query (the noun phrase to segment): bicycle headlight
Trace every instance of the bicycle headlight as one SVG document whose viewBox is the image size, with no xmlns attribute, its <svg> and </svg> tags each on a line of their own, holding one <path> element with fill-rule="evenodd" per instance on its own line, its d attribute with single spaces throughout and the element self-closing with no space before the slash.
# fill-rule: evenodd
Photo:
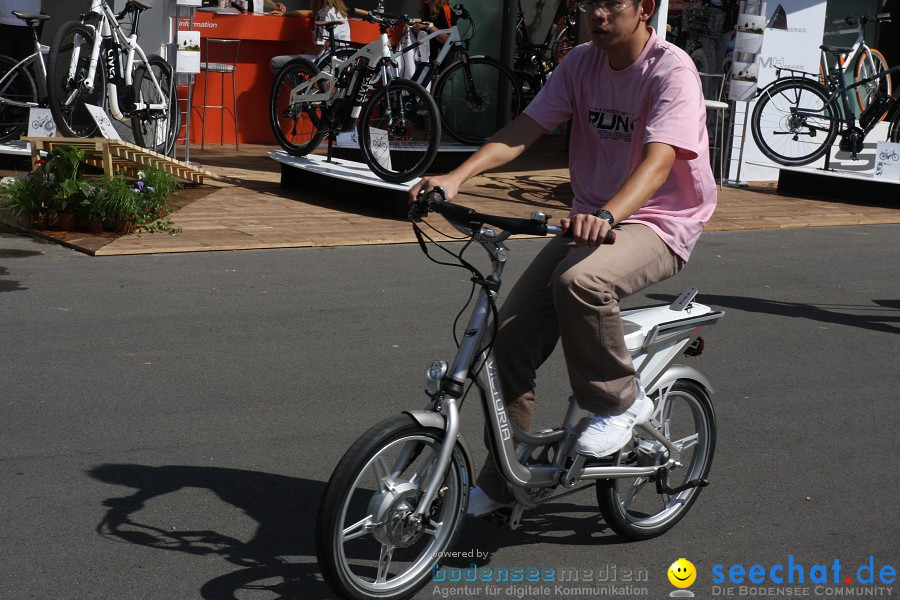
<svg viewBox="0 0 900 600">
<path fill-rule="evenodd" d="M 440 384 L 442 379 L 448 370 L 449 366 L 447 362 L 443 360 L 435 360 L 427 367 L 425 375 L 425 389 L 427 394 L 432 397 L 440 391 Z"/>
</svg>

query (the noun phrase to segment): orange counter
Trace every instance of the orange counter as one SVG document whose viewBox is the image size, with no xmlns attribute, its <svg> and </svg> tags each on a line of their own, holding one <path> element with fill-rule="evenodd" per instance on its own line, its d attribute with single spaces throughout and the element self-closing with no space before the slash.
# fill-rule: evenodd
<svg viewBox="0 0 900 600">
<path fill-rule="evenodd" d="M 315 50 L 310 17 L 243 14 L 234 15 L 197 11 L 194 18 L 194 29 L 201 32 L 201 61 L 205 59 L 205 38 L 241 39 L 236 75 L 236 85 L 238 120 L 238 142 L 278 145 L 269 121 L 269 98 L 275 75 L 269 70 L 269 61 L 273 56 L 291 54 L 311 53 Z M 207 109 L 207 124 L 202 121 L 203 94 L 207 84 L 205 71 L 197 75 L 193 93 L 193 107 L 191 115 L 191 145 L 199 145 L 205 127 L 206 144 L 218 144 L 223 137 L 226 144 L 234 144 L 234 125 L 230 111 L 227 107 L 223 132 L 221 109 Z M 212 73 L 207 94 L 207 104 L 231 106 L 231 76 Z M 351 39 L 360 42 L 370 42 L 379 36 L 378 27 L 367 22 L 351 20 Z M 187 19 L 182 19 L 178 27 L 187 31 L 189 23 Z M 225 101 L 221 102 L 222 80 L 225 84 Z M 179 97 L 186 98 L 188 92 L 184 89 L 179 92 Z"/>
</svg>

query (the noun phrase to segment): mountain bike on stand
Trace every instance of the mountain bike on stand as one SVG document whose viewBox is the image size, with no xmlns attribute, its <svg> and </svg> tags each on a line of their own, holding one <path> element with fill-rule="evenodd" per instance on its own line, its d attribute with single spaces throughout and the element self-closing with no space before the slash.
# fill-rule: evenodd
<svg viewBox="0 0 900 600">
<path fill-rule="evenodd" d="M 512 71 L 493 58 L 481 55 L 470 55 L 468 51 L 469 43 L 476 33 L 476 25 L 471 15 L 461 3 L 451 9 L 457 16 L 471 25 L 466 35 L 461 34 L 458 25 L 432 32 L 406 47 L 398 54 L 410 52 L 440 35 L 448 35 L 437 56 L 422 64 L 414 75 L 413 80 L 431 90 L 440 114 L 443 130 L 460 143 L 480 145 L 519 114 L 523 106 L 521 86 Z M 451 52 L 458 52 L 458 58 L 448 65 L 446 61 Z"/>
<path fill-rule="evenodd" d="M 395 16 L 356 9 L 355 13 L 378 25 L 381 32 L 380 37 L 354 52 L 346 61 L 334 67 L 334 72 L 321 71 L 311 62 L 303 58 L 296 58 L 287 63 L 277 74 L 270 98 L 270 116 L 272 127 L 280 145 L 291 155 L 303 156 L 315 150 L 327 135 L 330 144 L 338 133 L 358 129 L 360 146 L 366 163 L 377 176 L 386 181 L 400 183 L 415 179 L 429 168 L 438 150 L 441 130 L 437 107 L 428 92 L 415 82 L 394 77 L 397 66 L 392 60 L 388 31 L 412 22 L 409 16 Z"/>
<path fill-rule="evenodd" d="M 509 252 L 504 242 L 513 234 L 539 236 L 562 233 L 560 227 L 549 225 L 547 215 L 537 212 L 527 219 L 481 214 L 463 206 L 444 202 L 440 188 L 421 194 L 409 211 L 418 239 L 427 255 L 426 234 L 416 223 L 433 213 L 440 214 L 470 241 L 455 257 L 471 274 L 478 296 L 453 361 L 435 360 L 426 369 L 427 408 L 409 411 L 373 426 L 348 449 L 333 472 L 321 501 L 316 533 L 317 557 L 327 583 L 339 597 L 359 599 L 406 599 L 423 587 L 456 539 L 464 522 L 473 475 L 471 458 L 460 432 L 460 411 L 469 392 L 477 388 L 495 458 L 516 499 L 511 510 L 491 516 L 514 529 L 520 525 L 524 510 L 588 487 L 595 487 L 599 509 L 612 529 L 625 539 L 640 540 L 660 535 L 670 529 L 686 514 L 707 482 L 716 440 L 716 423 L 708 379 L 694 368 L 676 362 L 682 355 L 697 356 L 705 349 L 699 330 L 715 323 L 724 314 L 694 301 L 697 289 L 689 289 L 670 305 L 622 311 L 627 341 L 639 378 L 656 406 L 650 421 L 634 428 L 632 441 L 615 454 L 596 460 L 574 452 L 575 441 L 591 415 L 571 401 L 559 427 L 531 433 L 516 428 L 508 418 L 491 347 L 497 328 L 497 298 Z M 461 256 L 464 250 L 479 244 L 489 256 L 493 271 L 485 276 Z"/>
<path fill-rule="evenodd" d="M 48 73 L 48 92 L 50 109 L 60 131 L 68 137 L 93 137 L 99 128 L 85 105 L 92 105 L 107 109 L 116 121 L 130 123 L 136 144 L 149 150 L 168 155 L 172 153 L 181 123 L 172 68 L 161 56 L 145 54 L 137 42 L 140 14 L 153 6 L 142 0 L 127 0 L 121 13 L 115 14 L 106 0 L 92 0 L 89 12 L 83 15 L 81 21 L 68 22 L 59 29 L 51 45 Z M 129 18 L 132 30 L 127 35 L 121 26 Z"/>
</svg>

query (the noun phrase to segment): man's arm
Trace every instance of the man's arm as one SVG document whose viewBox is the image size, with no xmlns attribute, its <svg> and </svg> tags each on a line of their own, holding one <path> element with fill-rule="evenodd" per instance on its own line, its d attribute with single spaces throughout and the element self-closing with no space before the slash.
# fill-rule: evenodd
<svg viewBox="0 0 900 600">
<path fill-rule="evenodd" d="M 521 114 L 495 134 L 477 151 L 457 168 L 445 175 L 425 177 L 409 190 L 410 199 L 414 200 L 419 191 L 423 189 L 427 191 L 439 186 L 444 190 L 447 200 L 452 200 L 456 195 L 461 185 L 469 179 L 486 171 L 505 165 L 519 156 L 547 131 L 525 114 Z"/>
<path fill-rule="evenodd" d="M 602 208 L 611 214 L 617 224 L 633 214 L 648 201 L 667 179 L 676 158 L 675 148 L 667 144 L 656 142 L 644 144 L 642 161 L 614 196 Z M 563 229 L 571 229 L 573 238 L 578 245 L 596 246 L 600 244 L 612 226 L 606 220 L 590 214 L 579 214 L 562 220 Z"/>
</svg>

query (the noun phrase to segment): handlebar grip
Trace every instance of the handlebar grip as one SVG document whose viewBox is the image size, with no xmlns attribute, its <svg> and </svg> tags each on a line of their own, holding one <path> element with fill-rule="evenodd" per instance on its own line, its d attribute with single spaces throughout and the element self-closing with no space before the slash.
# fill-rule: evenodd
<svg viewBox="0 0 900 600">
<path fill-rule="evenodd" d="M 610 245 L 615 243 L 616 239 L 616 232 L 611 229 L 606 235 L 601 243 L 603 245 Z M 571 239 L 573 236 L 571 232 L 571 227 L 562 231 L 560 235 L 563 237 Z"/>
</svg>

